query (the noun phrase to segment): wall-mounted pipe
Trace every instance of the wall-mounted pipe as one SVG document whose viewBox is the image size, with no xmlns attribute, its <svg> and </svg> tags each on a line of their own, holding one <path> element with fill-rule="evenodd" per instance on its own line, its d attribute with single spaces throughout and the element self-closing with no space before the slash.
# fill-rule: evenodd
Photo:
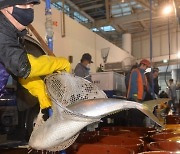
<svg viewBox="0 0 180 154">
<path fill-rule="evenodd" d="M 152 0 L 149 0 L 150 6 L 150 60 L 151 66 L 150 79 L 152 80 L 150 80 L 152 87 L 151 86 L 152 92 L 152 97 L 155 98 L 154 85 L 153 73 L 152 68 L 153 70 L 152 62 L 153 50 L 152 35 Z"/>
<path fill-rule="evenodd" d="M 45 3 L 46 1 L 46 6 L 45 10 L 46 20 L 45 25 L 46 31 L 47 37 L 46 35 L 48 46 L 50 49 L 51 50 L 53 51 L 53 28 L 52 19 L 51 4 L 51 0 L 46 0 Z"/>
<path fill-rule="evenodd" d="M 65 37 L 66 33 L 65 35 L 65 10 L 64 6 L 65 8 L 65 4 L 64 0 L 62 0 L 62 5 L 63 9 L 61 15 L 61 36 L 64 37 Z"/>
<path fill-rule="evenodd" d="M 46 20 L 45 24 L 47 36 L 46 37 L 48 42 L 48 46 L 51 51 L 53 51 L 53 26 L 52 22 L 53 24 L 52 19 L 51 4 L 51 0 L 46 0 L 46 6 L 45 10 Z M 53 112 L 52 109 L 49 109 L 49 116 L 52 116 Z M 66 154 L 67 153 L 63 150 L 58 153 L 62 154 Z"/>
<path fill-rule="evenodd" d="M 53 51 L 53 32 L 52 23 L 52 19 L 51 4 L 51 0 L 46 0 L 45 3 L 46 1 L 45 12 L 46 18 L 45 27 L 47 36 L 46 37 L 49 49 L 52 51 Z M 53 115 L 52 114 L 52 110 L 50 108 L 49 110 L 49 116 Z"/>
</svg>

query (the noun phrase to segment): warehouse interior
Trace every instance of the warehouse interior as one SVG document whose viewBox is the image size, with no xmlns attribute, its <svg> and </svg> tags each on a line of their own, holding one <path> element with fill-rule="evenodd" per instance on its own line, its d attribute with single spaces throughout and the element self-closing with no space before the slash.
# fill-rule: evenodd
<svg viewBox="0 0 180 154">
<path fill-rule="evenodd" d="M 33 154 L 39 153 L 56 154 L 144 154 L 174 154 L 180 152 L 180 0 L 41 0 L 39 5 L 35 5 L 39 0 L 22 0 L 22 4 L 19 0 L 14 0 L 17 8 L 23 4 L 28 5 L 32 3 L 34 11 L 34 21 L 26 26 L 27 33 L 24 37 L 20 39 L 18 46 L 25 51 L 31 65 L 29 76 L 24 79 L 14 74 L 8 68 L 7 71 L 10 75 L 7 83 L 2 92 L 0 86 L 0 154 L 24 154 L 28 153 Z M 81 64 L 86 73 L 82 76 L 76 70 L 81 68 Z M 2 57 L 0 58 L 0 64 L 5 65 Z M 0 15 L 4 13 L 1 8 L 1 1 L 0 4 Z M 36 79 L 32 74 L 34 72 L 38 74 Z M 41 101 L 45 103 L 46 107 L 42 106 Z M 34 57 L 32 63 L 31 62 L 31 55 Z M 0 29 L 0 36 L 4 33 Z M 0 53 L 2 44 L 0 40 Z M 29 87 L 28 82 L 33 84 Z M 83 59 L 87 62 L 83 64 Z M 43 97 L 39 98 L 42 93 Z"/>
</svg>

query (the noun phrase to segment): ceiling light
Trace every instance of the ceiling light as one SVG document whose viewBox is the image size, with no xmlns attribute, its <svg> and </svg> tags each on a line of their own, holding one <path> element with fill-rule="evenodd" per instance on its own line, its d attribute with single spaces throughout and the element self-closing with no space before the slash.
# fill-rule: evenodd
<svg viewBox="0 0 180 154">
<path fill-rule="evenodd" d="M 180 50 L 177 54 L 177 57 L 180 58 Z"/>
<path fill-rule="evenodd" d="M 164 15 L 169 15 L 172 11 L 173 10 L 172 5 L 168 5 L 164 7 L 163 12 Z"/>
<path fill-rule="evenodd" d="M 169 60 L 165 59 L 164 58 L 163 63 L 167 63 L 168 61 Z"/>
</svg>

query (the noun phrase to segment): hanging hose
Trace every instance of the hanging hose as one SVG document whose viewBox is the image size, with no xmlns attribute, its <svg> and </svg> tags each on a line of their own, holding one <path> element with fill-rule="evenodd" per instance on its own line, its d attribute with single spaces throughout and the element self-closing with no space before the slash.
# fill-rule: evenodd
<svg viewBox="0 0 180 154">
<path fill-rule="evenodd" d="M 152 48 L 153 44 L 152 43 L 152 0 L 150 0 L 150 55 L 151 69 L 150 76 L 150 80 L 152 87 L 151 86 L 152 90 L 152 97 L 155 98 L 154 87 L 153 73 L 152 68 L 153 70 L 152 65 L 152 54 L 153 56 L 152 52 L 153 54 Z"/>
<path fill-rule="evenodd" d="M 170 63 L 170 53 L 171 49 L 170 36 L 170 28 L 169 19 L 169 15 L 168 18 L 168 63 L 166 68 L 165 77 L 165 82 L 168 88 L 170 89 L 170 88 L 167 82 L 167 73 Z"/>
<path fill-rule="evenodd" d="M 46 0 L 46 6 L 45 10 L 46 20 L 45 25 L 47 36 L 46 36 L 48 44 L 48 46 L 51 51 L 53 51 L 53 30 L 52 17 L 51 6 L 51 2 L 50 0 Z M 52 109 L 49 109 L 49 116 L 52 116 L 53 113 Z M 65 150 L 63 150 L 58 153 L 62 154 L 66 154 Z"/>
<path fill-rule="evenodd" d="M 49 49 L 52 51 L 53 51 L 53 29 L 52 18 L 51 5 L 51 1 L 50 0 L 46 0 L 46 6 L 45 10 L 46 20 L 45 24 L 46 32 L 47 36 L 46 36 Z"/>
<path fill-rule="evenodd" d="M 52 23 L 52 19 L 51 4 L 51 0 L 46 0 L 46 5 L 45 12 L 46 18 L 45 27 L 47 36 L 46 36 L 49 49 L 52 51 L 53 51 L 53 32 Z M 49 116 L 53 115 L 52 114 L 52 109 L 49 109 Z"/>
</svg>

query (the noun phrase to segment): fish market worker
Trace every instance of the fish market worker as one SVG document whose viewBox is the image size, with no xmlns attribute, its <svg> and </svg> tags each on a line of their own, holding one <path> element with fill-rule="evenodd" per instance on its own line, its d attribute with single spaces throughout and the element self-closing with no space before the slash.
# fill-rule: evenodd
<svg viewBox="0 0 180 154">
<path fill-rule="evenodd" d="M 90 81 L 91 82 L 92 82 L 90 72 L 90 64 L 93 63 L 91 55 L 89 53 L 85 53 L 84 55 L 83 53 L 80 63 L 77 64 L 74 71 L 75 75 L 81 77 Z"/>
<path fill-rule="evenodd" d="M 28 54 L 19 40 L 25 36 L 27 32 L 26 27 L 33 22 L 34 18 L 34 11 L 33 7 L 37 4 L 40 4 L 40 0 L 0 0 L 0 91 L 2 91 L 7 82 L 8 78 L 10 74 L 14 77 L 18 79 L 22 86 L 26 88 L 33 96 L 38 97 L 39 102 L 41 108 L 46 108 L 51 106 L 51 102 L 45 91 L 45 85 L 43 81 L 40 77 L 46 75 L 50 74 L 54 72 L 61 71 L 63 70 L 69 72 L 70 70 L 70 64 L 66 58 L 43 55 L 37 58 L 30 54 Z"/>
<path fill-rule="evenodd" d="M 148 84 L 147 79 L 145 75 L 145 70 L 151 66 L 150 61 L 145 59 L 144 59 L 140 61 L 139 67 L 133 70 L 130 75 L 128 90 L 127 97 L 130 100 L 139 102 L 144 101 L 145 96 L 147 91 L 148 91 Z"/>
</svg>

